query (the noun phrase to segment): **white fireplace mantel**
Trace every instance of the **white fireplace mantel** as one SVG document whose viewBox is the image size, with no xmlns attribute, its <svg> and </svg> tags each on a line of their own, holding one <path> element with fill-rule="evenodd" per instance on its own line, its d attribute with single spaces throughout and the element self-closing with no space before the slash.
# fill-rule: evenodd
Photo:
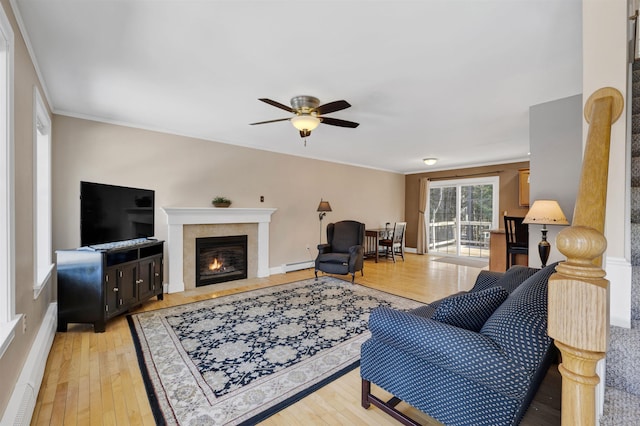
<svg viewBox="0 0 640 426">
<path fill-rule="evenodd" d="M 227 224 L 252 223 L 258 224 L 258 264 L 257 277 L 266 277 L 270 275 L 269 262 L 269 225 L 272 214 L 278 209 L 274 208 L 216 208 L 202 207 L 198 208 L 172 207 L 162 207 L 167 216 L 168 230 L 168 243 L 169 293 L 184 291 L 185 287 L 183 276 L 183 225 Z"/>
</svg>

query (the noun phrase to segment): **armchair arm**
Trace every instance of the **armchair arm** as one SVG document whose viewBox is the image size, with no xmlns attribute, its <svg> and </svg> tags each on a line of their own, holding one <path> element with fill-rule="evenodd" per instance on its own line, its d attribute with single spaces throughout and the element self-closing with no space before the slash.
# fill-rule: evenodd
<svg viewBox="0 0 640 426">
<path fill-rule="evenodd" d="M 508 358 L 492 340 L 478 333 L 446 324 L 430 319 L 385 307 L 379 307 L 372 311 L 369 321 L 369 328 L 374 339 L 408 353 L 418 358 L 488 387 L 495 391 L 512 398 L 522 398 L 526 392 L 531 375 L 519 365 Z"/>
<path fill-rule="evenodd" d="M 325 244 L 318 244 L 317 248 L 319 253 L 317 254 L 323 254 L 332 252 L 331 251 L 331 245 L 329 244 L 323 243 Z"/>
<path fill-rule="evenodd" d="M 354 272 L 360 270 L 362 270 L 364 258 L 364 247 L 361 245 L 350 246 L 349 251 L 350 256 L 349 259 L 349 271 Z"/>
</svg>

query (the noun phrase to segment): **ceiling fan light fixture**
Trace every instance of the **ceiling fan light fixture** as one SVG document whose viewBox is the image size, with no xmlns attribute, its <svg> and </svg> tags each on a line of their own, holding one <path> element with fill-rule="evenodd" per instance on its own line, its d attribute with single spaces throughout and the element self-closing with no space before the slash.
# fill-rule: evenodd
<svg viewBox="0 0 640 426">
<path fill-rule="evenodd" d="M 423 161 L 425 164 L 429 166 L 434 165 L 437 163 L 438 159 L 436 158 L 424 158 Z"/>
<path fill-rule="evenodd" d="M 294 127 L 300 131 L 311 131 L 318 127 L 320 123 L 320 119 L 314 115 L 306 114 L 297 115 L 290 120 Z"/>
</svg>

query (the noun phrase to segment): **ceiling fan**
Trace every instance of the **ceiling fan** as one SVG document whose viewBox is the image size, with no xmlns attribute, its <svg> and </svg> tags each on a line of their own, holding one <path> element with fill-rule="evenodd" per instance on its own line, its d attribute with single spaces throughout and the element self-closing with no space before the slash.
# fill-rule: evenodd
<svg viewBox="0 0 640 426">
<path fill-rule="evenodd" d="M 310 135 L 312 131 L 321 123 L 341 127 L 355 128 L 359 126 L 359 123 L 323 116 L 326 114 L 342 110 L 352 106 L 345 100 L 340 100 L 321 105 L 319 99 L 311 96 L 302 95 L 294 97 L 290 101 L 291 107 L 285 105 L 267 98 L 260 98 L 259 100 L 268 104 L 289 112 L 295 114 L 293 117 L 250 123 L 252 125 L 264 124 L 283 121 L 291 121 L 294 127 L 299 130 L 300 136 L 304 138 Z"/>
</svg>

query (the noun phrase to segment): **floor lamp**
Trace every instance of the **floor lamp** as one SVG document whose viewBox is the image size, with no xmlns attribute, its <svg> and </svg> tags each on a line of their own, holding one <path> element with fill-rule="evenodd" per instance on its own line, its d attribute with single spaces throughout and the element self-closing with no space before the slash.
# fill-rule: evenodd
<svg viewBox="0 0 640 426">
<path fill-rule="evenodd" d="M 550 244 L 547 240 L 547 230 L 546 225 L 568 225 L 569 223 L 557 201 L 553 200 L 536 200 L 525 217 L 522 223 L 529 224 L 542 224 L 542 239 L 538 245 L 538 249 L 543 268 L 545 267 L 550 253 Z"/>
<path fill-rule="evenodd" d="M 330 205 L 328 201 L 324 201 L 323 202 L 322 197 L 319 205 L 317 209 L 317 212 L 319 212 L 320 230 L 319 244 L 321 244 L 322 236 L 322 221 L 327 212 L 331 212 L 332 210 Z"/>
</svg>

